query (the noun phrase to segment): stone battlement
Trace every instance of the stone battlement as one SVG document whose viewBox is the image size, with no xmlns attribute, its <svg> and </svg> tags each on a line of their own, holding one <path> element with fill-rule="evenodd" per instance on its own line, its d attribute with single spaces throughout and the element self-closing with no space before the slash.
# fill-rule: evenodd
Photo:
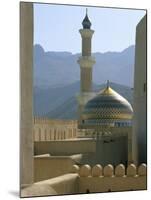
<svg viewBox="0 0 151 200">
<path fill-rule="evenodd" d="M 107 165 L 103 168 L 100 164 L 96 164 L 96 165 L 92 167 L 89 165 L 83 165 L 80 167 L 77 165 L 73 165 L 72 168 L 71 172 L 74 173 L 78 173 L 80 177 L 86 177 L 90 176 L 95 177 L 131 177 L 146 176 L 147 174 L 147 167 L 144 163 L 137 167 L 133 164 L 129 164 L 127 168 L 122 164 L 117 165 L 115 168 L 110 164 Z"/>
<path fill-rule="evenodd" d="M 59 125 L 57 124 L 62 125 L 60 124 L 65 125 L 75 125 L 76 128 L 77 126 L 77 120 L 66 120 L 56 119 L 52 119 L 40 117 L 41 118 L 37 117 L 34 117 L 34 124 L 45 124 L 56 125 L 54 124 Z"/>
<path fill-rule="evenodd" d="M 22 195 L 25 197 L 29 196 L 29 194 L 33 196 L 47 195 L 70 194 L 94 193 L 103 192 L 122 191 L 143 190 L 147 190 L 147 183 L 146 178 L 147 172 L 147 168 L 146 164 L 142 164 L 137 167 L 133 164 L 130 164 L 127 168 L 122 164 L 117 165 L 115 168 L 110 164 L 107 165 L 103 168 L 99 163 L 91 168 L 90 165 L 83 165 L 79 167 L 78 165 L 72 165 L 71 173 L 67 173 L 63 175 L 52 178 L 38 182 L 34 183 L 33 185 L 22 190 Z"/>
<path fill-rule="evenodd" d="M 110 164 L 107 165 L 103 168 L 101 165 L 97 164 L 91 168 L 90 165 L 84 165 L 80 167 L 77 165 L 73 165 L 71 170 L 73 173 L 77 173 L 79 177 L 79 193 L 109 192 L 114 191 L 123 191 L 142 190 L 146 190 L 147 188 L 147 168 L 146 164 L 141 164 L 141 165 L 137 167 L 133 164 L 128 165 L 127 169 L 123 164 L 118 164 L 115 168 Z"/>
<path fill-rule="evenodd" d="M 34 141 L 46 141 L 57 140 L 61 140 L 75 138 L 77 137 L 77 120 L 63 120 L 57 119 L 39 118 L 35 117 L 34 120 L 33 133 L 34 137 Z"/>
</svg>

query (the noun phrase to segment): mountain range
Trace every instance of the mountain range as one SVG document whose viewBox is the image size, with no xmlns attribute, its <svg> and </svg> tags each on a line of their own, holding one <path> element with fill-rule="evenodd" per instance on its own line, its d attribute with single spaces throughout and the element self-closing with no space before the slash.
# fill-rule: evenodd
<svg viewBox="0 0 151 200">
<path fill-rule="evenodd" d="M 77 119 L 77 104 L 76 95 L 78 95 L 80 84 L 80 82 L 75 82 L 75 83 L 65 86 L 53 88 L 46 88 L 48 89 L 40 88 L 42 89 L 38 88 L 39 87 L 34 88 L 34 116 L 51 118 L 56 119 Z M 111 82 L 110 85 L 113 89 L 124 97 L 132 104 L 133 104 L 133 89 L 129 87 L 114 83 Z M 99 85 L 93 84 L 93 91 L 97 92 L 101 90 L 107 86 L 105 84 Z"/>
<path fill-rule="evenodd" d="M 34 86 L 46 88 L 51 86 L 52 87 L 56 87 L 65 85 L 69 85 L 75 82 L 80 80 L 80 68 L 77 62 L 78 58 L 81 54 L 73 54 L 70 52 L 54 52 L 50 51 L 46 52 L 41 45 L 36 44 L 38 45 L 34 45 Z M 133 85 L 134 63 L 135 46 L 130 46 L 121 52 L 117 52 L 95 53 L 91 54 L 95 57 L 96 62 L 93 68 L 93 82 L 96 84 L 102 84 L 109 80 L 113 82 L 132 87 Z"/>
<path fill-rule="evenodd" d="M 34 45 L 34 82 L 33 86 L 34 106 L 34 116 L 53 118 L 66 119 L 77 119 L 77 105 L 76 96 L 79 92 L 80 86 L 80 68 L 78 64 L 77 65 L 77 60 L 80 54 L 73 54 L 70 52 L 45 52 L 42 46 L 37 44 L 38 45 Z M 96 63 L 93 68 L 93 90 L 98 91 L 105 87 L 106 80 L 110 80 L 110 84 L 114 90 L 115 90 L 123 96 L 132 103 L 133 90 L 131 89 L 133 86 L 133 79 L 135 46 L 131 46 L 120 52 L 93 53 L 94 58 L 95 56 Z"/>
</svg>

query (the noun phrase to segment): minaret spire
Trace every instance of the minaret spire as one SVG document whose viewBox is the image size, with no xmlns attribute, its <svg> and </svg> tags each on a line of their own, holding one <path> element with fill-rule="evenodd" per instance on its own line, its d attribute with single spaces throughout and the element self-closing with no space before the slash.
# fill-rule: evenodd
<svg viewBox="0 0 151 200">
<path fill-rule="evenodd" d="M 91 23 L 88 17 L 88 9 L 86 7 L 86 13 L 85 18 L 84 18 L 82 23 L 83 27 L 83 29 L 90 29 L 91 27 Z"/>
<path fill-rule="evenodd" d="M 86 16 L 88 13 L 88 9 L 86 7 Z"/>
<path fill-rule="evenodd" d="M 107 88 L 109 88 L 109 80 L 107 80 Z"/>
</svg>

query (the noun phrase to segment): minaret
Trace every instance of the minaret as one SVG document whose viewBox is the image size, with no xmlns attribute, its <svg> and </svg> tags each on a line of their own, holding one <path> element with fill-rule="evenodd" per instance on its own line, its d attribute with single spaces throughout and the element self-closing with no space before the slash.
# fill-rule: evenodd
<svg viewBox="0 0 151 200">
<path fill-rule="evenodd" d="M 87 102 L 88 100 L 92 98 L 92 68 L 95 63 L 95 61 L 93 57 L 91 55 L 91 41 L 94 30 L 91 29 L 91 23 L 88 17 L 87 10 L 86 8 L 86 15 L 82 23 L 83 27 L 84 28 L 79 30 L 82 40 L 82 56 L 78 58 L 78 63 L 80 66 L 80 81 L 81 79 L 80 88 L 80 93 L 78 97 L 78 101 L 79 107 L 78 111 L 79 117 L 79 123 L 77 124 L 81 125 L 82 121 L 82 113 L 84 106 Z"/>
</svg>

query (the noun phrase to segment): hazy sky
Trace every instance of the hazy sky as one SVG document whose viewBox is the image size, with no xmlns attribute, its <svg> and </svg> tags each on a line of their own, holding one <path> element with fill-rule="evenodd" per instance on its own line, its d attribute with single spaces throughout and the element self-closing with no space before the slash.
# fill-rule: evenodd
<svg viewBox="0 0 151 200">
<path fill-rule="evenodd" d="M 85 14 L 86 7 L 45 4 L 34 4 L 34 44 L 40 44 L 44 47 L 45 51 L 69 51 L 73 53 L 81 52 L 81 39 L 80 35 L 78 31 L 83 26 L 81 24 Z M 141 19 L 145 15 L 145 11 L 141 10 L 118 9 L 108 8 L 88 7 L 88 15 L 90 19 L 92 24 L 91 28 L 95 31 L 92 41 L 92 52 L 120 51 L 135 43 L 135 30 L 136 26 Z"/>
</svg>

